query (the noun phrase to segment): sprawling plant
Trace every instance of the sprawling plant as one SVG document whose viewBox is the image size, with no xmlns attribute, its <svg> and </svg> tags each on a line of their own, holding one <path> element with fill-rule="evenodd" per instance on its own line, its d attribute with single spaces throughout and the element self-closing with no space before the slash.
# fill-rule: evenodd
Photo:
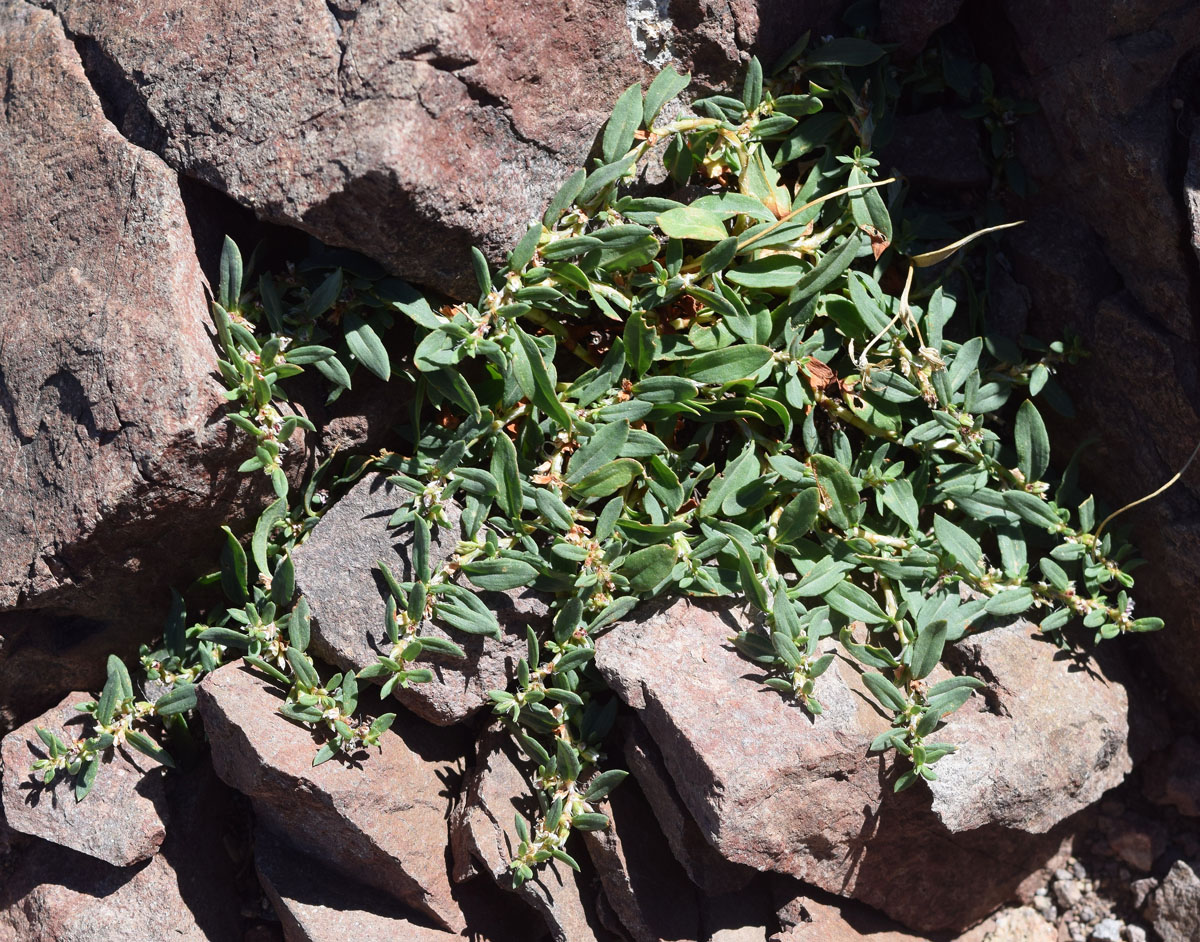
<svg viewBox="0 0 1200 942">
<path fill-rule="evenodd" d="M 596 637 L 647 598 L 679 594 L 743 601 L 752 614 L 735 642 L 778 692 L 821 714 L 821 676 L 839 654 L 860 665 L 864 683 L 892 724 L 870 747 L 902 756 L 896 790 L 936 777 L 934 763 L 955 748 L 938 735 L 981 681 L 940 667 L 947 644 L 1021 614 L 1037 622 L 1046 639 L 1069 648 L 1072 619 L 1104 638 L 1161 628 L 1159 619 L 1132 617 L 1130 547 L 1095 525 L 1093 499 L 1074 500 L 1074 470 L 1052 479 L 1048 435 L 1036 401 L 1064 407 L 1053 371 L 1078 353 L 1074 346 L 978 336 L 953 320 L 957 304 L 937 268 L 986 230 L 934 248 L 907 208 L 902 182 L 879 178 L 872 137 L 901 90 L 879 47 L 857 38 L 810 47 L 802 40 L 767 77 L 752 59 L 740 98 L 718 95 L 691 102 L 691 113 L 661 117 L 689 80 L 671 69 L 623 94 L 603 130 L 594 167 L 574 173 L 496 273 L 476 251 L 477 301 L 437 307 L 397 280 L 331 269 L 292 273 L 281 290 L 269 277 L 243 295 L 241 257 L 229 242 L 215 312 L 234 421 L 257 445 L 242 470 L 270 474 L 277 496 L 255 526 L 249 551 L 228 531 L 220 582 L 229 601 L 191 628 L 178 601 L 162 650 L 142 652 L 149 677 L 174 687 L 153 706 L 137 701 L 119 661 L 99 702 L 90 706 L 100 731 L 82 750 L 48 738 L 47 775 L 95 768 L 93 757 L 144 715 L 182 713 L 194 702 L 190 685 L 234 648 L 289 691 L 284 715 L 330 730 L 315 762 L 376 741 L 393 718 L 355 719 L 359 678 L 381 681 L 385 692 L 432 678 L 417 662 L 424 654 L 462 655 L 459 645 L 424 632 L 431 620 L 462 634 L 497 635 L 502 628 L 479 592 L 534 588 L 550 602 L 550 618 L 525 627 L 528 646 L 508 689 L 491 692 L 493 708 L 535 766 L 537 814 L 516 817 L 515 884 L 551 858 L 576 866 L 565 845 L 572 830 L 606 826 L 599 804 L 626 773 L 605 767 L 602 746 L 618 707 L 592 662 Z M 319 518 L 314 479 L 294 497 L 279 458 L 303 420 L 288 409 L 280 382 L 312 363 L 340 394 L 356 365 L 411 382 L 410 448 L 375 459 L 409 495 L 390 522 L 412 530 L 412 578 L 402 582 L 385 566 L 388 654 L 361 672 L 322 680 L 308 654 L 307 606 L 294 592 L 289 551 Z M 411 360 L 394 370 L 379 335 L 399 315 L 417 332 Z M 433 533 L 457 520 L 457 545 L 448 560 L 433 559 Z M 642 170 L 661 159 L 668 180 L 648 188 Z"/>
<path fill-rule="evenodd" d="M 1067 646 L 1063 628 L 1076 616 L 1100 638 L 1161 627 L 1159 619 L 1131 617 L 1129 548 L 1095 531 L 1091 497 L 1073 509 L 1048 480 L 1050 442 L 1035 399 L 1044 392 L 1062 398 L 1050 374 L 1075 352 L 1059 344 L 1036 348 L 1029 363 L 1010 342 L 951 338 L 955 300 L 940 284 L 916 279 L 976 236 L 930 251 L 892 225 L 904 192 L 898 181 L 878 179 L 870 138 L 890 96 L 880 48 L 861 40 L 837 40 L 813 49 L 801 45 L 767 78 L 752 60 L 741 97 L 715 96 L 692 102 L 693 114 L 660 121 L 661 110 L 688 82 L 671 69 L 623 94 L 603 131 L 596 167 L 574 173 L 497 274 L 475 253 L 479 300 L 451 306 L 401 305 L 418 329 L 415 389 L 438 411 L 392 479 L 413 495 L 392 522 L 415 526 L 422 547 L 451 499 L 463 505 L 457 554 L 436 573 L 419 561 L 414 581 L 392 584 L 388 617 L 409 631 L 429 616 L 462 631 L 497 632 L 496 620 L 454 577 L 487 591 L 531 587 L 552 598 L 552 624 L 529 627 L 529 649 L 510 690 L 492 692 L 496 707 L 537 767 L 540 813 L 532 823 L 518 816 L 517 883 L 552 856 L 573 863 L 563 847 L 570 830 L 605 824 L 593 807 L 622 773 L 594 774 L 614 706 L 591 662 L 595 636 L 651 596 L 678 594 L 743 598 L 757 614 L 736 644 L 770 674 L 765 683 L 820 714 L 820 677 L 840 650 L 863 666 L 863 681 L 893 723 L 871 749 L 895 749 L 908 764 L 894 788 L 936 777 L 934 763 L 955 748 L 936 735 L 981 680 L 937 671 L 946 645 L 999 619 L 1029 613 L 1049 639 Z M 646 159 L 661 155 L 671 178 L 660 196 L 626 194 Z M 383 659 L 372 675 L 405 670 L 403 661 Z"/>
</svg>

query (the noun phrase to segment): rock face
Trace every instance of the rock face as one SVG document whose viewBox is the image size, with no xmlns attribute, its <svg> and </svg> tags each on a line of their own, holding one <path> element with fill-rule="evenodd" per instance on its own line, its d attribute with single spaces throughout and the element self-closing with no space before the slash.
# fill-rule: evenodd
<svg viewBox="0 0 1200 942">
<path fill-rule="evenodd" d="M 521 813 L 530 819 L 532 787 L 517 765 L 511 737 L 504 730 L 492 728 L 482 737 L 477 748 L 476 764 L 465 786 L 463 799 L 455 809 L 451 824 L 451 845 L 456 880 L 470 879 L 480 866 L 503 887 L 511 886 L 507 862 L 511 859 L 514 813 Z M 587 942 L 608 938 L 602 928 L 596 924 L 596 890 L 587 871 L 576 873 L 558 861 L 552 861 L 537 874 L 537 879 L 523 884 L 517 893 L 541 915 L 556 942 Z"/>
<path fill-rule="evenodd" d="M 85 722 L 91 719 L 73 708 L 75 704 L 92 698 L 86 693 L 74 692 L 48 712 L 5 736 L 2 746 L 4 814 L 10 828 L 88 855 L 118 868 L 135 864 L 154 856 L 163 841 L 169 816 L 161 771 L 150 758 L 123 748 L 113 750 L 111 761 L 103 762 L 91 792 L 82 803 L 75 800 L 71 778 L 60 776 L 51 786 L 44 786 L 30 775 L 31 762 L 46 756 L 46 750 L 34 727 L 42 726 L 69 743 L 85 735 Z"/>
<path fill-rule="evenodd" d="M 958 766 L 942 767 L 931 793 L 920 787 L 892 796 L 890 761 L 866 753 L 868 743 L 887 723 L 869 704 L 855 669 L 837 659 L 818 688 L 826 712 L 814 721 L 798 708 L 746 679 L 750 667 L 727 643 L 739 624 L 732 611 L 685 601 L 661 605 L 636 622 L 622 623 L 597 641 L 596 663 L 608 682 L 639 715 L 659 747 L 680 797 L 710 843 L 729 861 L 792 875 L 830 891 L 860 899 L 918 930 L 963 928 L 1006 900 L 1026 873 L 1053 854 L 1058 844 L 1052 831 L 1041 839 L 1027 832 L 1046 832 L 1121 779 L 1128 766 L 1123 694 L 1117 685 L 1090 681 L 1086 672 L 1073 672 L 1024 637 L 1027 628 L 1002 629 L 995 639 L 969 642 L 961 655 L 996 679 L 984 700 L 1005 717 L 973 712 L 970 703 L 946 732 L 963 746 Z M 1025 770 L 1033 779 L 1010 778 L 1002 771 L 1045 739 L 1055 742 L 1064 754 L 1049 767 Z M 1066 696 L 1052 717 L 1026 704 L 1042 696 L 1021 683 L 1048 685 L 1048 696 Z"/>
<path fill-rule="evenodd" d="M 1079 419 L 1052 438 L 1063 441 L 1062 462 L 1090 427 L 1103 429 L 1097 446 L 1085 452 L 1081 479 L 1097 489 L 1114 509 L 1156 489 L 1182 467 L 1200 436 L 1200 383 L 1197 371 L 1197 331 L 1192 313 L 1200 280 L 1194 254 L 1199 231 L 1188 212 L 1200 181 L 1194 160 L 1199 128 L 1194 94 L 1200 34 L 1200 9 L 1194 3 L 1159 0 L 1065 4 L 1049 21 L 1031 0 L 1009 0 L 965 12 L 982 55 L 994 63 L 1008 63 L 999 80 L 1019 98 L 1037 102 L 1041 113 L 1014 126 L 1015 151 L 1038 190 L 1026 200 L 1014 200 L 1009 214 L 1029 221 L 1003 241 L 1016 279 L 1029 289 L 1034 304 L 1026 330 L 1048 340 L 1070 332 L 1080 335 L 1090 358 L 1060 372 L 1059 378 L 1073 395 Z M 1200 706 L 1200 691 L 1192 681 L 1200 656 L 1200 616 L 1188 596 L 1200 575 L 1199 499 L 1194 466 L 1177 487 L 1123 517 L 1145 558 L 1164 562 L 1138 570 L 1137 595 L 1145 613 L 1166 618 L 1168 629 L 1148 641 L 1147 648 L 1173 682 L 1174 693 L 1194 709 Z"/>
<path fill-rule="evenodd" d="M 437 764 L 413 749 L 427 750 L 428 731 L 416 728 L 417 721 L 400 717 L 383 739 L 379 753 L 344 762 L 335 758 L 315 768 L 311 767 L 316 745 L 309 731 L 275 713 L 283 696 L 236 661 L 211 674 L 199 688 L 200 709 L 213 749 L 214 766 L 224 782 L 251 798 L 262 822 L 297 846 L 319 855 L 324 862 L 390 894 L 431 917 L 440 926 L 457 932 L 466 924 L 454 901 L 443 855 L 432 848 L 445 846 L 448 802 Z"/>
<path fill-rule="evenodd" d="M 313 616 L 313 652 L 345 669 L 361 670 L 391 650 L 384 626 L 387 589 L 377 565 L 382 559 L 401 582 L 411 579 L 412 529 L 389 530 L 386 525 L 393 511 L 410 495 L 386 482 L 386 475 L 378 474 L 362 480 L 324 516 L 309 539 L 294 552 L 297 585 L 310 604 Z M 487 691 L 506 688 L 512 667 L 526 651 L 525 624 L 542 622 L 548 615 L 547 605 L 531 590 L 481 593 L 481 597 L 501 622 L 502 636 L 496 639 L 447 632 L 434 623 L 421 627 L 422 634 L 454 640 L 468 655 L 462 659 L 440 656 L 428 660 L 436 675 L 433 681 L 395 689 L 395 698 L 428 721 L 445 725 L 459 722 L 480 711 L 488 702 Z M 436 570 L 452 552 L 459 537 L 459 510 L 448 504 L 449 527 L 436 529 L 430 564 Z"/>
<path fill-rule="evenodd" d="M 303 228 L 328 243 L 356 248 L 420 283 L 467 297 L 477 293 L 467 262 L 472 243 L 499 260 L 546 204 L 562 180 L 584 161 L 598 128 L 625 87 L 652 74 L 646 63 L 673 52 L 711 77 L 724 78 L 745 48 L 758 44 L 769 61 L 807 28 L 833 20 L 829 3 L 731 0 L 686 0 L 668 5 L 617 0 L 532 0 L 524 4 L 430 0 L 407 4 L 282 0 L 249 6 L 230 0 L 199 6 L 179 0 L 155 0 L 149 8 L 115 7 L 104 0 L 47 0 L 83 47 L 123 132 L 163 156 L 170 165 L 215 187 L 267 219 Z M 215 68 L 212 50 L 220 48 L 223 67 Z"/>
<path fill-rule="evenodd" d="M 341 879 L 321 873 L 321 862 L 298 853 L 261 829 L 255 838 L 255 869 L 282 925 L 286 942 L 344 942 L 351 939 L 367 940 L 393 938 L 424 942 L 451 942 L 457 935 L 416 923 L 412 919 L 413 913 L 391 900 Z"/>
<path fill-rule="evenodd" d="M 1200 881 L 1192 867 L 1183 861 L 1177 861 L 1149 900 L 1145 913 L 1164 942 L 1189 942 L 1200 936 Z"/>
<path fill-rule="evenodd" d="M 58 19 L 19 1 L 0 4 L 0 74 L 4 74 L 4 120 L 0 125 L 0 247 L 8 271 L 0 288 L 0 638 L 0 727 L 37 712 L 69 688 L 102 680 L 103 660 L 95 657 L 88 635 L 120 620 L 106 638 L 109 649 L 127 649 L 153 609 L 128 600 L 155 598 L 171 579 L 180 578 L 201 546 L 216 545 L 212 535 L 241 485 L 224 424 L 201 275 L 176 177 L 159 157 L 127 142 L 109 122 Z M 174 553 L 147 570 L 147 548 L 169 540 Z"/>
<path fill-rule="evenodd" d="M 12 848 L 0 840 L 0 938 L 8 942 L 39 942 L 50 939 L 72 942 L 144 942 L 149 939 L 176 939 L 186 942 L 240 938 L 241 924 L 235 868 L 225 841 L 232 836 L 235 845 L 242 837 L 232 823 L 241 816 L 231 812 L 229 791 L 216 779 L 207 763 L 201 763 L 184 779 L 175 779 L 169 798 L 173 828 L 159 851 L 149 862 L 121 868 L 44 840 L 15 836 Z M 103 771 L 95 788 L 99 789 L 104 778 Z"/>
</svg>

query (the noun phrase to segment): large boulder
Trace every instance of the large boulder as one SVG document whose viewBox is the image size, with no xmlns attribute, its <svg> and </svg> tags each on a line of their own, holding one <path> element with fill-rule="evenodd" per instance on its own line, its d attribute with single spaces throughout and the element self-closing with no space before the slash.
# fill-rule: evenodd
<svg viewBox="0 0 1200 942">
<path fill-rule="evenodd" d="M 1193 312 L 1200 279 L 1194 252 L 1200 233 L 1193 210 L 1199 181 L 1195 87 L 1200 46 L 1200 7 L 1186 0 L 1118 0 L 1061 4 L 1050 17 L 1035 0 L 1007 0 L 977 9 L 967 22 L 984 58 L 996 66 L 1003 95 L 1037 103 L 1040 112 L 1013 125 L 1014 151 L 1035 186 L 1025 200 L 1011 197 L 1010 217 L 1028 220 L 1002 240 L 1015 277 L 1031 293 L 1032 309 L 1022 330 L 1051 341 L 1069 332 L 1079 335 L 1091 356 L 1057 376 L 1075 400 L 1077 420 L 1055 429 L 1062 463 L 1092 428 L 1099 440 L 1084 453 L 1082 478 L 1113 510 L 1158 488 L 1183 466 L 1200 436 L 1200 374 L 1196 372 L 1197 333 Z M 1156 563 L 1137 571 L 1139 614 L 1162 616 L 1169 627 L 1145 646 L 1170 679 L 1175 694 L 1194 709 L 1200 706 L 1200 688 L 1192 681 L 1200 658 L 1200 614 L 1189 598 L 1200 575 L 1200 495 L 1194 468 L 1169 492 L 1118 519 L 1129 526 L 1143 556 Z"/>
<path fill-rule="evenodd" d="M 421 911 L 442 928 L 459 932 L 466 924 L 453 896 L 443 852 L 449 803 L 436 757 L 440 748 L 414 718 L 400 718 L 381 739 L 379 753 L 330 760 L 314 768 L 312 764 L 317 746 L 310 730 L 277 714 L 283 694 L 236 661 L 209 675 L 199 687 L 199 708 L 213 749 L 213 763 L 222 780 L 251 799 L 261 822 L 296 846 L 317 855 L 330 866 Z"/>
<path fill-rule="evenodd" d="M 908 926 L 923 931 L 964 928 L 1009 899 L 1027 874 L 1055 853 L 1060 839 L 1055 827 L 1121 781 L 1129 767 L 1125 694 L 1121 684 L 1054 658 L 1054 648 L 1029 640 L 1030 627 L 1021 623 L 970 640 L 957 655 L 965 666 L 992 683 L 954 718 L 944 735 L 961 744 L 961 754 L 938 765 L 939 780 L 895 795 L 891 788 L 896 772 L 891 758 L 868 754 L 869 743 L 888 723 L 873 707 L 855 667 L 838 657 L 817 687 L 826 712 L 815 718 L 752 679 L 755 670 L 728 643 L 745 620 L 735 608 L 683 600 L 659 605 L 641 617 L 618 625 L 597 641 L 596 664 L 619 695 L 636 710 L 659 747 L 679 795 L 707 840 L 727 859 L 759 869 L 789 874 L 829 891 L 863 900 Z M 1047 743 L 1054 743 L 1055 761 L 1042 760 Z"/>
<path fill-rule="evenodd" d="M 74 704 L 91 699 L 87 693 L 74 692 L 49 711 L 6 735 L 0 748 L 3 772 L 2 793 L 4 813 L 10 828 L 83 853 L 117 867 L 132 866 L 153 856 L 163 842 L 169 814 L 163 784 L 163 770 L 152 760 L 123 746 L 112 750 L 102 763 L 90 792 L 84 801 L 76 801 L 71 778 L 62 774 L 48 786 L 30 770 L 34 761 L 47 756 L 47 749 L 35 730 L 42 726 L 68 744 L 90 734 L 91 718 L 75 709 Z"/>
<path fill-rule="evenodd" d="M 70 688 L 98 684 L 103 678 L 102 646 L 130 653 L 137 635 L 161 620 L 169 580 L 182 578 L 201 548 L 215 545 L 216 524 L 230 515 L 237 491 L 244 483 L 225 423 L 204 291 L 176 175 L 158 156 L 128 142 L 109 121 L 58 18 L 17 1 L 0 4 L 0 74 L 6 75 L 0 139 L 0 247 L 7 273 L 0 283 L 0 656 L 0 729 L 41 711 Z"/>
<path fill-rule="evenodd" d="M 429 0 L 415 3 L 283 0 L 248 6 L 231 0 L 197 5 L 178 0 L 157 0 L 136 10 L 98 0 L 59 0 L 54 7 L 88 54 L 125 133 L 162 155 L 170 165 L 219 189 L 264 218 L 302 228 L 329 243 L 356 248 L 414 280 L 464 297 L 475 294 L 466 254 L 473 243 L 498 260 L 543 210 L 562 180 L 584 161 L 599 127 L 624 88 L 676 56 L 681 69 L 694 65 L 711 81 L 727 79 L 747 48 L 756 47 L 769 60 L 808 28 L 829 25 L 842 3 L 735 0 L 683 0 L 668 4 L 614 0 L 532 0 L 523 4 Z"/>
<path fill-rule="evenodd" d="M 307 598 L 312 614 L 312 643 L 314 653 L 344 669 L 361 670 L 392 650 L 384 625 L 387 588 L 378 564 L 382 560 L 401 582 L 413 579 L 411 556 L 413 529 L 407 525 L 392 531 L 387 525 L 392 512 L 412 495 L 386 482 L 386 474 L 374 474 L 363 479 L 327 512 L 306 542 L 293 552 L 298 590 Z M 489 703 L 488 690 L 505 688 L 516 663 L 526 653 L 526 625 L 544 623 L 549 611 L 544 599 L 529 589 L 479 593 L 485 603 L 496 615 L 503 631 L 498 639 L 447 631 L 435 622 L 423 624 L 421 635 L 451 640 L 463 647 L 465 658 L 434 654 L 421 661 L 435 672 L 433 681 L 394 688 L 393 697 L 424 718 L 440 725 L 456 724 L 479 712 Z M 459 537 L 460 508 L 449 501 L 446 505 L 447 526 L 434 529 L 430 566 L 436 572 L 453 552 Z"/>
</svg>

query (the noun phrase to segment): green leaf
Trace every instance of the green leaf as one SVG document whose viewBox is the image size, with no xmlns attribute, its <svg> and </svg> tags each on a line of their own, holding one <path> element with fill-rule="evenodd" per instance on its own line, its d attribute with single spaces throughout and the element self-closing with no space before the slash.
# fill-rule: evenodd
<svg viewBox="0 0 1200 942">
<path fill-rule="evenodd" d="M 288 617 L 287 632 L 290 646 L 301 651 L 305 651 L 310 643 L 311 630 L 309 605 L 306 598 L 302 596 L 298 601 Z"/>
<path fill-rule="evenodd" d="M 872 596 L 862 588 L 848 581 L 842 581 L 826 593 L 824 597 L 829 607 L 850 619 L 870 625 L 888 622 L 889 618 Z"/>
<path fill-rule="evenodd" d="M 171 756 L 160 747 L 146 734 L 136 730 L 126 730 L 125 739 L 127 744 L 158 762 L 165 767 L 174 768 L 175 764 Z"/>
<path fill-rule="evenodd" d="M 486 590 L 502 591 L 529 586 L 537 577 L 537 570 L 528 563 L 518 559 L 494 558 L 481 560 L 465 564 L 462 569 L 474 585 Z"/>
<path fill-rule="evenodd" d="M 106 670 L 108 678 L 116 678 L 118 699 L 131 699 L 134 695 L 134 689 L 130 675 L 123 661 L 115 655 L 109 655 L 106 664 Z"/>
<path fill-rule="evenodd" d="M 302 652 L 295 648 L 289 648 L 286 653 L 286 659 L 291 666 L 299 683 L 303 686 L 309 688 L 315 688 L 320 686 L 320 678 L 308 657 Z"/>
<path fill-rule="evenodd" d="M 836 460 L 824 454 L 813 454 L 811 460 L 819 485 L 831 503 L 825 512 L 830 522 L 840 529 L 845 530 L 855 525 L 860 517 L 859 500 L 859 491 L 848 471 Z"/>
<path fill-rule="evenodd" d="M 243 603 L 248 599 L 247 582 L 247 556 L 240 543 L 227 526 L 221 526 L 226 536 L 226 542 L 221 555 L 221 585 L 227 597 L 233 602 L 239 604 Z"/>
<path fill-rule="evenodd" d="M 802 491 L 784 507 L 777 522 L 775 539 L 777 543 L 791 544 L 810 532 L 817 520 L 819 508 L 819 492 L 817 488 L 811 487 Z"/>
<path fill-rule="evenodd" d="M 477 247 L 471 245 L 470 252 L 473 271 L 482 296 L 486 296 L 492 289 L 492 276 L 487 259 Z"/>
<path fill-rule="evenodd" d="M 1027 482 L 1040 481 L 1049 466 L 1050 458 L 1050 443 L 1045 425 L 1037 409 L 1031 400 L 1025 400 L 1018 410 L 1014 433 L 1019 462 L 1019 467 Z"/>
<path fill-rule="evenodd" d="M 224 241 L 219 266 L 219 284 L 217 301 L 226 310 L 233 310 L 238 307 L 242 289 L 243 273 L 243 261 L 236 243 L 226 234 Z"/>
<path fill-rule="evenodd" d="M 1005 505 L 1027 523 L 1049 530 L 1057 530 L 1062 524 L 1058 516 L 1050 506 L 1041 498 L 1031 493 L 1017 490 L 1009 490 L 1002 493 Z"/>
<path fill-rule="evenodd" d="M 612 114 L 604 128 L 601 146 L 602 158 L 605 163 L 610 163 L 625 155 L 632 147 L 635 133 L 643 122 L 643 97 L 640 83 L 635 83 L 628 88 L 616 102 Z"/>
<path fill-rule="evenodd" d="M 587 474 L 570 487 L 573 496 L 580 499 L 603 497 L 613 494 L 644 474 L 644 468 L 638 461 L 628 458 L 621 458 L 607 463 Z"/>
<path fill-rule="evenodd" d="M 75 797 L 77 802 L 82 801 L 91 791 L 98 771 L 99 763 L 99 755 L 94 755 L 81 766 L 76 778 L 74 788 Z"/>
<path fill-rule="evenodd" d="M 743 86 L 743 102 L 748 112 L 753 112 L 761 102 L 762 96 L 763 74 L 762 66 L 756 56 L 752 56 L 748 65 Z"/>
<path fill-rule="evenodd" d="M 628 776 L 628 772 L 614 769 L 603 772 L 592 778 L 584 795 L 584 800 L 590 802 L 597 802 L 603 799 Z"/>
<path fill-rule="evenodd" d="M 589 175 L 581 188 L 576 200 L 581 205 L 588 205 L 607 188 L 621 179 L 633 166 L 636 155 L 631 154 L 614 162 L 608 163 L 594 171 Z"/>
<path fill-rule="evenodd" d="M 513 324 L 510 329 L 518 341 L 512 348 L 514 367 L 523 390 L 533 403 L 561 426 L 569 430 L 572 426 L 571 418 L 558 398 L 538 344 L 517 325 Z"/>
<path fill-rule="evenodd" d="M 336 756 L 337 748 L 334 741 L 328 741 L 319 748 L 312 761 L 312 767 L 316 767 Z"/>
<path fill-rule="evenodd" d="M 895 712 L 902 712 L 907 704 L 904 696 L 889 679 L 881 674 L 873 673 L 865 673 L 862 677 L 864 684 L 884 707 Z"/>
<path fill-rule="evenodd" d="M 676 552 L 672 546 L 660 544 L 639 549 L 628 556 L 621 568 L 620 573 L 630 580 L 629 591 L 635 595 L 650 591 L 670 575 L 676 562 Z"/>
<path fill-rule="evenodd" d="M 884 50 L 879 46 L 866 40 L 849 37 L 836 38 L 813 50 L 805 56 L 805 63 L 809 66 L 843 66 L 860 67 L 874 63 L 884 55 Z"/>
<path fill-rule="evenodd" d="M 654 79 L 646 92 L 643 108 L 643 125 L 649 131 L 664 105 L 684 90 L 690 82 L 691 73 L 680 75 L 669 63 Z"/>
<path fill-rule="evenodd" d="M 173 689 L 160 697 L 155 703 L 154 708 L 156 713 L 161 716 L 171 715 L 186 712 L 195 708 L 197 700 L 195 686 L 188 683 L 178 683 Z"/>
<path fill-rule="evenodd" d="M 909 665 L 910 674 L 917 679 L 921 679 L 929 675 L 939 663 L 945 644 L 947 633 L 947 621 L 937 620 L 921 629 L 911 649 L 911 659 Z"/>
<path fill-rule="evenodd" d="M 617 421 L 604 424 L 572 455 L 565 479 L 569 486 L 576 484 L 589 474 L 617 458 L 629 437 L 630 427 L 628 421 Z"/>
<path fill-rule="evenodd" d="M 251 554 L 257 568 L 261 572 L 269 572 L 269 565 L 267 555 L 267 548 L 271 531 L 275 523 L 287 516 L 288 512 L 287 502 L 285 498 L 278 498 L 265 509 L 257 521 L 251 543 Z"/>
<path fill-rule="evenodd" d="M 580 168 L 568 177 L 553 198 L 543 216 L 543 224 L 548 227 L 553 227 L 566 209 L 573 203 L 583 187 L 587 175 L 585 170 Z"/>
<path fill-rule="evenodd" d="M 954 561 L 972 575 L 980 577 L 983 573 L 983 552 L 979 544 L 972 537 L 959 527 L 939 515 L 934 516 L 934 531 L 941 549 L 950 555 Z"/>
<path fill-rule="evenodd" d="M 751 377 L 774 359 L 774 352 L 768 347 L 760 345 L 740 344 L 698 355 L 684 361 L 684 375 L 698 383 L 722 385 Z"/>
<path fill-rule="evenodd" d="M 657 218 L 658 227 L 670 238 L 689 239 L 712 242 L 719 242 L 726 239 L 728 235 L 722 218 L 714 213 L 692 206 L 683 206 L 660 214 Z"/>
<path fill-rule="evenodd" d="M 608 827 L 609 820 L 605 814 L 596 812 L 585 812 L 574 815 L 571 819 L 571 827 L 580 831 L 591 831 L 602 830 Z"/>
<path fill-rule="evenodd" d="M 343 320 L 347 345 L 354 357 L 376 376 L 385 381 L 390 379 L 391 374 L 389 357 L 385 347 L 372 327 L 363 320 L 357 313 L 351 311 L 346 313 Z"/>
<path fill-rule="evenodd" d="M 522 509 L 522 504 L 518 458 L 515 446 L 501 428 L 493 436 L 493 448 L 491 460 L 490 472 L 500 485 L 500 491 L 497 500 L 501 507 L 511 519 L 519 519 Z"/>
<path fill-rule="evenodd" d="M 911 483 L 908 479 L 899 478 L 888 483 L 884 490 L 882 499 L 885 506 L 892 510 L 903 522 L 913 530 L 919 530 L 919 507 L 914 496 Z"/>
</svg>

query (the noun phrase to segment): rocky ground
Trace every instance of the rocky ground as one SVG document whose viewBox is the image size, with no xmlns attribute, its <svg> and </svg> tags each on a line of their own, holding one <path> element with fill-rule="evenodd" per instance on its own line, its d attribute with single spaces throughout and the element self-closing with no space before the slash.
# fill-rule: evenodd
<svg viewBox="0 0 1200 942">
<path fill-rule="evenodd" d="M 601 641 L 596 661 L 622 703 L 612 762 L 633 774 L 612 796 L 613 830 L 579 839 L 580 874 L 559 865 L 515 894 L 503 889 L 513 813 L 528 773 L 489 726 L 484 691 L 502 683 L 524 641 L 516 622 L 545 615 L 539 599 L 511 592 L 490 598 L 507 631 L 385 706 L 365 696 L 367 712 L 401 712 L 380 753 L 312 768 L 313 737 L 274 713 L 274 689 L 234 663 L 204 681 L 199 708 L 209 743 L 183 755 L 180 775 L 119 749 L 85 803 L 29 779 L 40 724 L 72 735 L 73 705 L 100 686 L 107 654 L 129 655 L 161 629 L 170 586 L 187 584 L 218 551 L 220 522 L 246 516 L 266 498 L 262 482 L 232 471 L 247 454 L 225 424 L 204 291 L 215 280 L 214 251 L 225 231 L 266 232 L 282 243 L 302 233 L 363 252 L 423 287 L 461 294 L 470 243 L 498 258 L 586 153 L 619 90 L 671 56 L 705 88 L 726 83 L 752 49 L 768 61 L 804 29 L 830 33 L 845 4 L 764 0 L 392 4 L 362 0 L 115 4 L 92 0 L 0 0 L 0 259 L 0 636 L 3 813 L 0 817 L 0 940 L 288 939 L 682 939 L 722 942 L 1193 940 L 1200 937 L 1200 737 L 1197 490 L 1192 477 L 1137 513 L 1133 536 L 1153 564 L 1138 572 L 1141 606 L 1168 619 L 1167 631 L 1082 664 L 1058 660 L 1016 623 L 958 646 L 959 666 L 990 684 L 955 721 L 963 751 L 939 764 L 940 782 L 892 797 L 889 763 L 864 751 L 881 722 L 859 697 L 857 673 L 840 664 L 827 675 L 827 713 L 817 725 L 773 695 L 747 699 L 746 664 L 725 645 L 740 612 L 670 602 L 614 629 Z M 1200 436 L 1200 367 L 1194 313 L 1200 287 L 1199 9 L 1194 3 L 1150 0 L 1049 9 L 1029 0 L 984 5 L 881 0 L 878 29 L 903 61 L 927 47 L 992 62 L 999 86 L 1040 109 L 1019 121 L 997 104 L 1005 158 L 1018 156 L 1032 184 L 1025 197 L 999 186 L 996 152 L 942 106 L 907 115 L 886 154 L 926 197 L 960 209 L 996 198 L 1027 225 L 1008 234 L 987 276 L 998 328 L 1050 337 L 1077 331 L 1092 356 L 1060 377 L 1078 403 L 1078 418 L 1051 431 L 1065 449 L 1100 431 L 1082 473 L 1113 500 L 1149 492 L 1179 468 Z M 385 533 L 388 489 L 369 478 L 336 504 L 297 555 L 298 581 L 314 610 L 314 655 L 342 670 L 374 661 L 380 598 L 369 572 L 381 555 L 404 565 L 408 544 Z M 320 451 L 378 448 L 397 408 L 368 384 L 320 415 L 318 439 L 288 470 Z"/>
</svg>

